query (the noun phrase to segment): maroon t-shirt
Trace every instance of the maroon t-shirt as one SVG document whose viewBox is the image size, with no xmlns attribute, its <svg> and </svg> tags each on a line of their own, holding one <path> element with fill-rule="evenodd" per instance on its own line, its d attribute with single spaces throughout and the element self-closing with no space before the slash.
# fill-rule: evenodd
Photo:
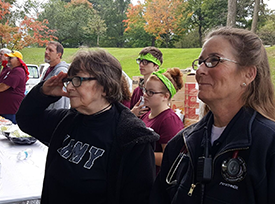
<svg viewBox="0 0 275 204">
<path fill-rule="evenodd" d="M 130 108 L 131 110 L 140 99 L 141 96 L 143 96 L 143 92 L 141 88 L 139 87 L 138 87 L 134 89 L 131 99 Z"/>
<path fill-rule="evenodd" d="M 7 72 L 11 70 L 9 67 L 5 66 L 5 68 L 4 66 L 0 74 L 0 79 L 1 79 L 5 76 Z M 4 76 L 3 77 L 3 75 L 4 75 Z"/>
<path fill-rule="evenodd" d="M 162 152 L 162 148 L 161 144 L 167 144 L 169 140 L 173 138 L 180 130 L 184 128 L 183 122 L 181 120 L 172 109 L 169 108 L 161 113 L 153 119 L 149 119 L 149 115 L 151 111 L 149 111 L 143 115 L 142 114 L 141 118 L 146 125 L 146 126 L 151 128 L 157 133 L 160 135 L 160 139 L 156 142 L 156 145 L 155 152 Z M 158 174 L 159 169 L 158 165 L 156 169 L 156 170 Z"/>
<path fill-rule="evenodd" d="M 130 101 L 124 100 L 122 100 L 121 103 L 125 106 L 129 108 L 130 108 Z"/>
<path fill-rule="evenodd" d="M 3 83 L 11 87 L 6 90 L 7 91 L 0 92 L 0 114 L 15 114 L 17 111 L 24 97 L 26 82 L 26 73 L 23 67 L 16 67 L 14 68 L 9 70 L 8 69 L 6 73 L 0 75 L 0 83 Z"/>
</svg>

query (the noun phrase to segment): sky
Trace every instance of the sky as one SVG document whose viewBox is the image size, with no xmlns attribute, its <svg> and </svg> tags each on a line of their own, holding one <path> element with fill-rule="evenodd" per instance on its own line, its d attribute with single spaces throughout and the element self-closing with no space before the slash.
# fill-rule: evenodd
<svg viewBox="0 0 275 204">
<path fill-rule="evenodd" d="M 265 2 L 268 6 L 268 8 L 275 10 L 275 1 L 273 0 L 268 0 L 270 1 L 265 1 Z"/>
<path fill-rule="evenodd" d="M 271 9 L 275 10 L 275 0 L 263 0 L 265 4 L 267 4 L 269 9 Z M 138 0 L 131 0 L 131 1 L 135 6 L 137 4 Z M 139 1 L 144 2 L 144 0 L 141 0 Z"/>
<path fill-rule="evenodd" d="M 266 5 L 267 3 L 267 7 L 270 9 L 271 9 L 275 10 L 275 0 L 263 0 Z M 137 4 L 138 0 L 132 0 L 130 1 L 135 5 Z M 49 0 L 38 0 L 36 1 L 42 2 L 46 2 Z M 17 0 L 17 2 L 24 3 L 22 2 L 26 0 Z M 143 0 L 139 0 L 139 1 L 143 3 L 145 1 Z"/>
<path fill-rule="evenodd" d="M 263 0 L 265 4 L 267 4 L 269 9 L 271 9 L 275 10 L 275 0 Z M 138 0 L 131 0 L 131 1 L 135 6 L 137 4 Z M 36 1 L 42 2 L 46 2 L 49 0 L 38 0 Z M 16 0 L 19 2 L 25 1 L 23 0 Z M 144 2 L 144 0 L 139 0 L 142 2 Z"/>
</svg>

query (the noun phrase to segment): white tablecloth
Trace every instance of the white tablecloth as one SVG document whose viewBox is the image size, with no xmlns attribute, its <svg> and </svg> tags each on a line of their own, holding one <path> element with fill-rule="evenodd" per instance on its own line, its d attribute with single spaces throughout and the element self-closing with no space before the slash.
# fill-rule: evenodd
<svg viewBox="0 0 275 204">
<path fill-rule="evenodd" d="M 0 171 L 0 203 L 11 203 L 15 202 L 35 199 L 39 199 L 41 196 L 45 165 L 47 150 L 49 149 L 45 145 L 38 141 L 31 145 L 17 145 L 8 140 L 8 139 L 0 133 L 0 164 L 1 162 Z M 17 159 L 17 153 L 27 148 L 31 148 L 33 150 L 33 154 L 27 160 L 19 161 Z"/>
</svg>

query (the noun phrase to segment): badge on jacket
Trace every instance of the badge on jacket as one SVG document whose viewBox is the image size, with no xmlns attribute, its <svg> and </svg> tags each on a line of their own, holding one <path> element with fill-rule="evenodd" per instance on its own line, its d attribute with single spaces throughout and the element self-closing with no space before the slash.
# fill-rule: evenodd
<svg viewBox="0 0 275 204">
<path fill-rule="evenodd" d="M 224 179 L 227 181 L 232 183 L 241 181 L 245 178 L 247 170 L 245 161 L 240 157 L 239 156 L 235 158 L 226 159 L 228 160 L 223 161 L 221 168 L 222 169 L 221 173 Z"/>
</svg>

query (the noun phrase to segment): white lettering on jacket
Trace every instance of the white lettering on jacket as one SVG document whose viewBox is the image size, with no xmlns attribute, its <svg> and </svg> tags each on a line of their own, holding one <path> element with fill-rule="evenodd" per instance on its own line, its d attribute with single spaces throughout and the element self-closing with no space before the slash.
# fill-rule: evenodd
<svg viewBox="0 0 275 204">
<path fill-rule="evenodd" d="M 84 168 L 89 169 L 94 165 L 95 160 L 102 156 L 104 156 L 103 155 L 105 151 L 104 149 L 98 148 L 94 146 L 89 147 L 90 145 L 86 143 L 84 144 L 78 140 L 76 143 L 74 139 L 70 139 L 70 140 L 68 144 L 67 145 L 63 147 L 58 149 L 57 151 L 60 155 L 62 157 L 73 163 L 78 164 L 82 159 L 89 148 L 89 160 L 84 164 Z M 68 139 L 69 139 L 69 138 L 68 134 L 64 141 Z"/>
<path fill-rule="evenodd" d="M 232 189 L 238 190 L 238 186 L 237 185 L 233 185 L 228 183 L 221 182 L 218 184 L 226 187 L 234 188 Z"/>
</svg>

